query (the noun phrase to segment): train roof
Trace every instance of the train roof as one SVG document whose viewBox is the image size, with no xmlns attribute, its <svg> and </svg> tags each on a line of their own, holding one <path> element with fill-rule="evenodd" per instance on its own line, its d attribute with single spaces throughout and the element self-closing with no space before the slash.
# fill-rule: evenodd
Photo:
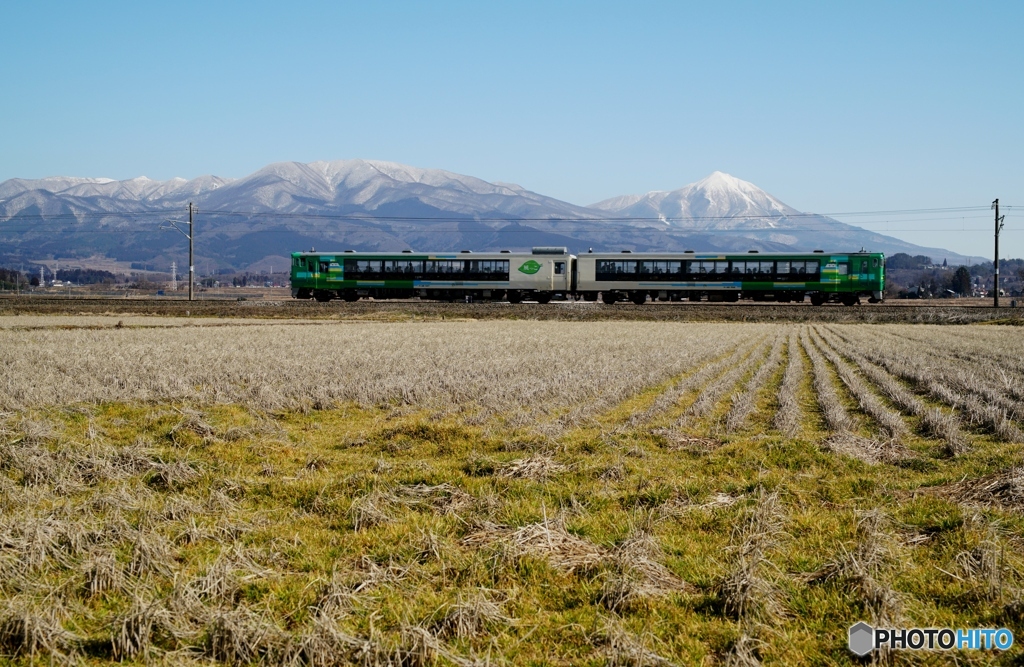
<svg viewBox="0 0 1024 667">
<path fill-rule="evenodd" d="M 881 256 L 885 253 L 862 250 L 852 252 L 848 251 L 774 252 L 749 251 L 741 252 L 688 251 L 684 252 L 637 252 L 626 250 L 580 253 L 577 257 L 624 258 L 657 259 L 661 258 L 682 259 L 690 258 L 699 259 L 735 259 L 740 257 L 793 258 L 812 259 L 833 256 L 872 255 Z M 518 250 L 482 251 L 421 251 L 405 250 L 388 252 L 344 250 L 340 251 L 299 251 L 291 253 L 292 257 L 307 256 L 353 256 L 398 259 L 405 257 L 418 257 L 459 258 L 545 255 L 572 256 L 566 247 L 536 247 L 529 251 Z"/>
<path fill-rule="evenodd" d="M 414 256 L 430 256 L 446 258 L 467 258 L 475 256 L 502 256 L 515 255 L 524 256 L 547 255 L 566 256 L 571 255 L 566 247 L 539 246 L 527 251 L 522 250 L 516 251 L 505 250 L 493 251 L 473 251 L 469 250 L 453 251 L 414 251 L 409 249 L 389 252 L 344 250 L 340 251 L 300 251 L 291 253 L 292 257 L 305 256 L 321 256 L 325 255 L 340 256 L 365 256 L 383 258 L 398 258 Z"/>
<path fill-rule="evenodd" d="M 765 257 L 770 258 L 802 258 L 811 259 L 834 256 L 871 255 L 884 255 L 880 252 L 869 252 L 864 250 L 852 252 L 848 251 L 831 251 L 827 252 L 817 250 L 809 252 L 764 252 L 760 251 L 736 252 L 691 251 L 681 252 L 638 252 L 630 251 L 608 252 L 593 252 L 581 253 L 578 257 L 599 257 L 603 259 L 616 258 L 628 259 L 632 257 L 636 258 L 649 259 L 669 258 L 676 259 L 680 258 L 711 259 L 727 258 L 734 259 L 742 257 L 751 258 Z"/>
</svg>

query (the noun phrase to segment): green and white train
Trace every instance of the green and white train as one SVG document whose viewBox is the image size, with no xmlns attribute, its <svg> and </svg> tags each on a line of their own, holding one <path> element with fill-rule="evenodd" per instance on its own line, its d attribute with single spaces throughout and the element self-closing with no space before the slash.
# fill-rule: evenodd
<svg viewBox="0 0 1024 667">
<path fill-rule="evenodd" d="M 601 300 L 608 305 L 622 300 L 643 305 L 648 299 L 661 301 L 700 300 L 735 302 L 742 298 L 762 301 L 801 302 L 809 297 L 814 306 L 833 301 L 853 306 L 864 296 L 874 303 L 884 298 L 884 255 L 880 253 L 760 253 L 731 254 L 687 252 L 681 253 L 587 253 L 576 256 L 563 247 L 538 247 L 529 252 L 390 253 L 338 252 L 292 252 L 291 278 L 292 296 L 301 299 L 356 301 L 361 298 L 388 299 L 418 298 L 448 301 L 469 300 L 548 303 L 551 299 Z"/>
</svg>

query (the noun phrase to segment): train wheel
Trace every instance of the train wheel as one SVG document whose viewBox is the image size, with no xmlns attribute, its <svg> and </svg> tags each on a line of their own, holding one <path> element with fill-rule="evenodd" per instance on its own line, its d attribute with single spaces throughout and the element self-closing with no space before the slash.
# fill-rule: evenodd
<svg viewBox="0 0 1024 667">
<path fill-rule="evenodd" d="M 606 293 L 602 292 L 601 299 L 605 305 L 614 305 L 617 300 L 615 294 L 611 293 Z"/>
<path fill-rule="evenodd" d="M 523 299 L 522 293 L 516 290 L 508 290 L 506 297 L 509 303 L 516 304 L 521 303 Z"/>
<path fill-rule="evenodd" d="M 821 294 L 812 294 L 810 298 L 812 305 L 817 306 L 822 306 L 825 302 L 825 296 Z"/>
<path fill-rule="evenodd" d="M 353 302 L 358 301 L 360 297 L 356 291 L 352 290 L 342 290 L 339 294 L 342 299 L 347 302 Z"/>
<path fill-rule="evenodd" d="M 841 301 L 843 305 L 847 306 L 851 306 L 859 304 L 860 300 L 858 295 L 854 294 L 846 294 L 841 297 Z"/>
<path fill-rule="evenodd" d="M 535 299 L 538 304 L 545 304 L 549 303 L 552 297 L 551 293 L 541 292 L 535 295 Z"/>
<path fill-rule="evenodd" d="M 630 294 L 630 300 L 633 304 L 638 305 L 642 305 L 646 303 L 647 298 L 647 294 L 644 292 L 635 292 Z"/>
<path fill-rule="evenodd" d="M 312 298 L 312 291 L 308 289 L 298 289 L 296 296 L 297 299 L 308 299 Z"/>
<path fill-rule="evenodd" d="M 323 291 L 314 291 L 313 295 L 314 299 L 318 302 L 329 302 L 333 298 L 333 294 L 331 292 Z"/>
</svg>

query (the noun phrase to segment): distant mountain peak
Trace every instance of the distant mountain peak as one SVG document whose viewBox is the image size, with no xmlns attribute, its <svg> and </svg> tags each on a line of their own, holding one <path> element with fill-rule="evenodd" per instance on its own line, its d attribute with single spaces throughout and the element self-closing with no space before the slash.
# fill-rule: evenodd
<svg viewBox="0 0 1024 667">
<path fill-rule="evenodd" d="M 591 207 L 624 217 L 657 218 L 675 226 L 714 228 L 710 221 L 728 219 L 737 221 L 784 217 L 798 212 L 753 184 L 721 171 L 714 171 L 703 179 L 671 191 L 652 191 L 642 195 L 627 195 L 613 198 L 599 202 Z M 752 226 L 761 227 L 765 225 L 757 223 Z M 736 227 L 734 222 L 728 227 Z"/>
</svg>

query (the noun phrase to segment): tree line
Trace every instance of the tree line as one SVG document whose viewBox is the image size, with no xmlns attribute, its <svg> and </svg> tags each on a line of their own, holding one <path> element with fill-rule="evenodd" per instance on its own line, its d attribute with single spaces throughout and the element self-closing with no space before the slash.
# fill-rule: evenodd
<svg viewBox="0 0 1024 667">
<path fill-rule="evenodd" d="M 994 262 L 982 262 L 969 266 L 949 267 L 945 261 L 940 265 L 933 264 L 932 258 L 922 255 L 912 256 L 906 253 L 896 253 L 886 259 L 886 291 L 889 297 L 912 296 L 948 296 L 952 293 L 959 296 L 970 296 L 978 290 L 990 291 L 994 284 Z M 1024 259 L 1000 259 L 1000 288 L 1010 295 L 1017 296 L 1024 290 Z"/>
</svg>

